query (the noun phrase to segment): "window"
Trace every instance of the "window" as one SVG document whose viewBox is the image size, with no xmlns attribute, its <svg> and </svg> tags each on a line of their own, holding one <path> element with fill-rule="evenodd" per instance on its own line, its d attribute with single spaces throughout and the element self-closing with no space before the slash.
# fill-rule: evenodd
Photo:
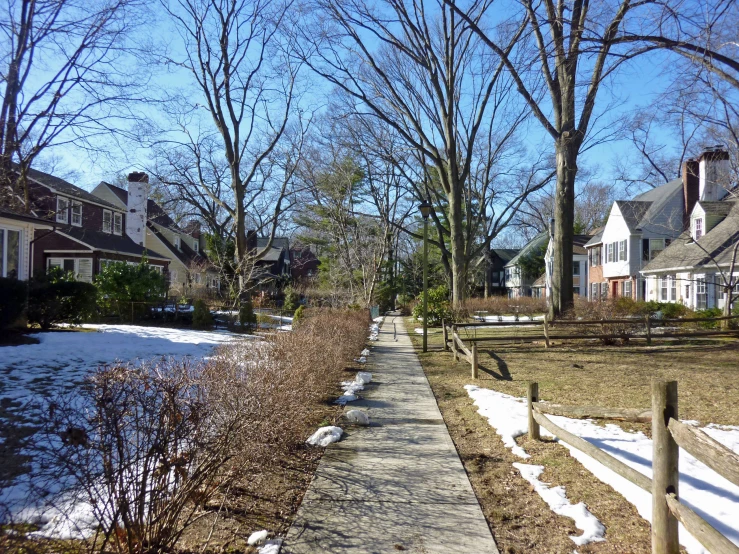
<svg viewBox="0 0 739 554">
<path fill-rule="evenodd" d="M 72 225 L 77 226 L 82 226 L 82 203 L 74 201 L 71 204 L 71 221 Z"/>
<path fill-rule="evenodd" d="M 668 301 L 668 291 L 669 285 L 667 276 L 662 276 L 660 280 L 661 284 L 660 289 L 660 301 Z"/>
<path fill-rule="evenodd" d="M 197 240 L 193 243 L 193 249 L 195 253 L 199 253 L 199 244 Z"/>
<path fill-rule="evenodd" d="M 121 213 L 113 213 L 113 233 L 117 235 L 122 235 L 123 217 Z"/>
<path fill-rule="evenodd" d="M 649 248 L 650 246 L 649 260 L 653 260 L 656 256 L 664 250 L 665 246 L 665 239 L 649 239 Z"/>
<path fill-rule="evenodd" d="M 199 273 L 195 273 L 194 276 L 194 283 L 197 284 L 201 284 L 201 274 Z"/>
<path fill-rule="evenodd" d="M 176 282 L 178 278 L 178 274 L 176 270 L 170 270 L 169 273 L 170 278 L 170 282 Z"/>
<path fill-rule="evenodd" d="M 68 199 L 63 197 L 57 196 L 57 200 L 56 221 L 62 223 L 68 223 L 68 213 L 69 203 Z"/>
<path fill-rule="evenodd" d="M 66 272 L 73 272 L 76 280 L 91 283 L 92 281 L 92 258 L 49 258 L 47 262 L 47 268 L 60 267 Z M 109 263 L 111 261 L 105 260 Z"/>
<path fill-rule="evenodd" d="M 598 300 L 599 294 L 599 284 L 597 283 L 591 283 L 591 300 Z"/>
<path fill-rule="evenodd" d="M 609 263 L 613 262 L 613 244 L 609 242 L 606 246 L 606 259 L 607 263 Z"/>
<path fill-rule="evenodd" d="M 630 298 L 632 297 L 632 281 L 630 280 L 626 280 L 622 282 L 622 296 Z"/>
<path fill-rule="evenodd" d="M 176 235 L 174 238 L 174 245 L 177 249 L 181 249 L 181 242 L 180 237 Z"/>
<path fill-rule="evenodd" d="M 619 251 L 618 260 L 621 261 L 626 261 L 627 259 L 627 240 L 623 240 L 618 243 L 619 247 Z"/>
<path fill-rule="evenodd" d="M 103 232 L 108 233 L 112 233 L 112 212 L 109 210 L 103 210 L 103 223 L 102 228 Z"/>
<path fill-rule="evenodd" d="M 608 284 L 604 282 L 605 283 L 601 283 L 601 292 L 600 297 L 603 301 L 604 300 L 608 297 Z"/>
<path fill-rule="evenodd" d="M 707 300 L 706 285 L 705 278 L 696 278 L 696 308 L 700 310 L 707 308 Z"/>
<path fill-rule="evenodd" d="M 677 300 L 677 281 L 675 276 L 670 277 L 670 301 L 674 301 L 673 302 Z"/>
<path fill-rule="evenodd" d="M 162 274 L 163 270 L 163 267 L 159 265 L 149 264 L 148 265 L 149 268 L 154 270 L 160 274 Z"/>
<path fill-rule="evenodd" d="M 695 221 L 695 231 L 694 236 L 695 240 L 698 240 L 701 236 L 702 238 L 704 230 L 703 227 L 703 219 L 701 218 L 696 218 Z"/>
<path fill-rule="evenodd" d="M 579 276 L 580 274 L 580 262 L 578 261 L 574 261 L 573 264 L 573 276 Z"/>
<path fill-rule="evenodd" d="M 579 286 L 574 286 L 573 289 L 573 294 L 579 296 L 580 294 L 580 290 Z"/>
<path fill-rule="evenodd" d="M 593 267 L 601 265 L 601 253 L 602 247 L 598 246 L 594 247 L 590 250 L 590 256 L 591 266 Z"/>
<path fill-rule="evenodd" d="M 15 278 L 20 278 L 21 242 L 21 230 L 6 228 L 0 228 L 0 277 Z"/>
</svg>

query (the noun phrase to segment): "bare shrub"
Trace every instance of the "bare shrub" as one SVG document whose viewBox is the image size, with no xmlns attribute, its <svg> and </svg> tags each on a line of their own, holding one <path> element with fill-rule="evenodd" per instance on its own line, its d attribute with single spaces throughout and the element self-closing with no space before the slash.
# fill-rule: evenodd
<svg viewBox="0 0 739 554">
<path fill-rule="evenodd" d="M 471 298 L 465 301 L 465 307 L 469 315 L 473 315 L 477 312 L 486 312 L 490 316 L 497 316 L 512 315 L 517 316 L 532 317 L 546 313 L 547 309 L 546 300 L 537 298 L 527 297 L 509 298 L 501 296 L 496 296 L 485 298 Z"/>
<path fill-rule="evenodd" d="M 301 446 L 330 399 L 336 396 L 343 371 L 365 345 L 370 321 L 367 311 L 312 310 L 295 331 L 222 345 L 208 361 L 197 364 L 168 358 L 134 367 L 125 365 L 102 368 L 90 376 L 81 390 L 48 403 L 35 444 L 31 492 L 43 507 L 37 511 L 68 529 L 77 527 L 71 536 L 86 539 L 80 543 L 87 551 L 152 554 L 172 551 L 186 530 L 201 518 L 213 515 L 219 507 L 236 501 L 235 497 L 254 473 L 279 464 L 285 454 Z"/>
</svg>

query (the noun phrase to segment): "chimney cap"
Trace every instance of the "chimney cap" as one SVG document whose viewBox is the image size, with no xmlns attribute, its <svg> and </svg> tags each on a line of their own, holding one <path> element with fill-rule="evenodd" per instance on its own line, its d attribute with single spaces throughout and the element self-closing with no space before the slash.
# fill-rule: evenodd
<svg viewBox="0 0 739 554">
<path fill-rule="evenodd" d="M 128 174 L 128 182 L 139 182 L 148 183 L 149 177 L 147 173 L 143 172 L 132 172 Z"/>
</svg>

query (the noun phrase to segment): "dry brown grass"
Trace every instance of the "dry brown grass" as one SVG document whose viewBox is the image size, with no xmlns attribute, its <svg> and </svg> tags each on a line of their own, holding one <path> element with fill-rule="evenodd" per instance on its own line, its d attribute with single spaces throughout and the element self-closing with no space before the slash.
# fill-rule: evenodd
<svg viewBox="0 0 739 554">
<path fill-rule="evenodd" d="M 451 353 L 442 351 L 441 331 L 434 330 L 429 335 L 430 353 L 419 355 L 444 417 L 501 552 L 572 552 L 575 548 L 568 535 L 578 533 L 571 520 L 555 515 L 510 464 L 521 460 L 510 453 L 486 421 L 480 416 L 463 387 L 470 383 L 516 396 L 526 396 L 526 381 L 538 381 L 541 399 L 567 404 L 595 404 L 620 407 L 649 407 L 650 382 L 653 377 L 679 380 L 680 418 L 725 424 L 739 424 L 739 411 L 734 402 L 739 392 L 735 377 L 739 368 L 739 340 L 653 346 L 605 346 L 583 343 L 547 349 L 529 344 L 480 346 L 480 377 L 475 383 L 470 376 L 470 366 L 466 361 L 454 362 Z M 606 542 L 577 547 L 578 552 L 650 553 L 649 525 L 620 494 L 598 480 L 571 457 L 565 448 L 553 442 L 530 442 L 523 436 L 518 441 L 532 457 L 527 463 L 545 465 L 542 481 L 565 487 L 572 503 L 585 502 L 590 510 L 606 527 Z M 622 425 L 627 428 L 649 432 L 648 425 Z M 413 343 L 419 348 L 420 339 L 412 334 Z"/>
</svg>

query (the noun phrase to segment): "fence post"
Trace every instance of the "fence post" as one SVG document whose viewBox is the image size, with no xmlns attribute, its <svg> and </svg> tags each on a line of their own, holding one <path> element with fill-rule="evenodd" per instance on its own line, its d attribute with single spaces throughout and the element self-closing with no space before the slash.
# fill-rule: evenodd
<svg viewBox="0 0 739 554">
<path fill-rule="evenodd" d="M 678 419 L 677 381 L 652 380 L 652 420 L 653 450 L 652 529 L 651 538 L 653 554 L 679 554 L 678 521 L 671 513 L 665 497 L 671 493 L 678 496 L 679 471 L 678 467 L 679 455 L 679 448 L 668 428 L 670 418 Z"/>
<path fill-rule="evenodd" d="M 456 341 L 456 325 L 452 324 L 452 351 L 454 356 L 454 360 L 457 361 L 459 360 Z"/>
<path fill-rule="evenodd" d="M 650 316 L 648 313 L 645 317 L 646 329 L 647 345 L 651 347 L 651 323 Z"/>
<path fill-rule="evenodd" d="M 545 347 L 548 348 L 550 347 L 549 335 L 548 318 L 548 314 L 545 314 L 544 319 L 544 327 L 545 343 Z"/>
<path fill-rule="evenodd" d="M 448 333 L 445 321 L 443 318 L 442 320 L 443 339 L 444 345 L 444 349 L 445 351 L 449 351 L 448 340 Z"/>
<path fill-rule="evenodd" d="M 530 440 L 540 440 L 540 429 L 539 424 L 535 421 L 533 413 L 533 403 L 538 401 L 538 382 L 527 382 L 528 424 L 528 436 Z"/>
<path fill-rule="evenodd" d="M 477 380 L 478 376 L 478 355 L 477 344 L 473 341 L 471 350 L 472 356 L 471 364 L 472 368 L 472 378 Z"/>
</svg>

